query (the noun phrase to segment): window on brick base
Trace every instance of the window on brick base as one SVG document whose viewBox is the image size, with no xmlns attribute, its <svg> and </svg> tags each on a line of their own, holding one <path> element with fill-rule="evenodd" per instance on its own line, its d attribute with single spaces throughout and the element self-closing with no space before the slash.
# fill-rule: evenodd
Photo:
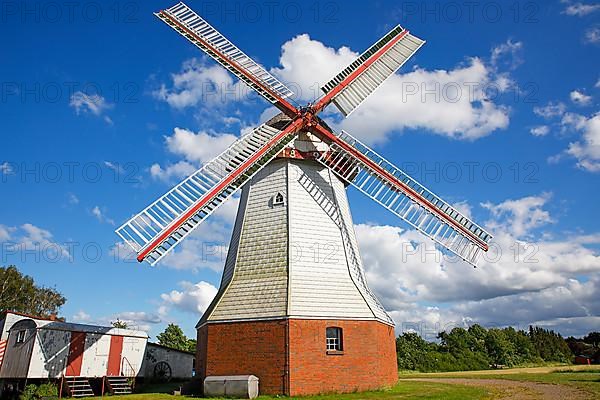
<svg viewBox="0 0 600 400">
<path fill-rule="evenodd" d="M 343 351 L 343 337 L 342 328 L 336 327 L 326 327 L 326 351 Z"/>
</svg>

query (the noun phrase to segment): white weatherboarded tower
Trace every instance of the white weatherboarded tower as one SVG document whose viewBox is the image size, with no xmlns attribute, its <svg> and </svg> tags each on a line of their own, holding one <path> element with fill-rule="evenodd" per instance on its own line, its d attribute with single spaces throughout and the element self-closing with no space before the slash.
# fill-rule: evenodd
<svg viewBox="0 0 600 400">
<path fill-rule="evenodd" d="M 346 184 L 329 169 L 313 160 L 312 155 L 327 151 L 327 145 L 309 133 L 303 132 L 282 154 L 263 169 L 243 188 L 240 203 L 219 292 L 197 327 L 208 322 L 250 320 L 280 317 L 373 320 L 392 325 L 392 320 L 368 287 L 365 279 L 346 194 Z M 277 125 L 273 121 L 267 125 Z"/>
</svg>

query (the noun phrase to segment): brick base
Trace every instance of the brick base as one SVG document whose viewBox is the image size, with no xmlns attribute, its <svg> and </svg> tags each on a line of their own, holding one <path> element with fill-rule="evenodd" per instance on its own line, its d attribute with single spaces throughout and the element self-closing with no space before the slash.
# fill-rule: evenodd
<svg viewBox="0 0 600 400">
<path fill-rule="evenodd" d="M 363 391 L 393 385 L 397 379 L 397 369 L 394 328 L 377 321 L 328 320 L 292 320 L 206 324 L 198 330 L 198 343 L 196 363 L 197 375 L 203 380 L 206 376 L 223 375 L 241 375 L 252 374 L 258 376 L 261 394 L 305 395 L 322 393 Z M 343 328 L 344 354 L 326 354 L 326 329 L 328 325 Z"/>
</svg>

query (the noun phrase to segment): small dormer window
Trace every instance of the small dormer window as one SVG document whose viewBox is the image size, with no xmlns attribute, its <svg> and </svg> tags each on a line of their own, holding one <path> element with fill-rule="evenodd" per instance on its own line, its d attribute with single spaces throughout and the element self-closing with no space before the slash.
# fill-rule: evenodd
<svg viewBox="0 0 600 400">
<path fill-rule="evenodd" d="M 273 205 L 275 206 L 284 205 L 284 197 L 279 191 L 275 196 L 273 201 Z"/>
</svg>

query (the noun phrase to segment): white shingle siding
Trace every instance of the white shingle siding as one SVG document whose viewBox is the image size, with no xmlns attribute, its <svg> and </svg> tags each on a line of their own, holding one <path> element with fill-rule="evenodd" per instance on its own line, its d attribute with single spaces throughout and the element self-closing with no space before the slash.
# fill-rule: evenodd
<svg viewBox="0 0 600 400">
<path fill-rule="evenodd" d="M 249 186 L 248 184 L 242 192 L 240 199 L 238 211 L 236 217 L 236 221 L 234 226 L 226 260 L 220 286 L 220 290 L 226 288 L 229 284 L 233 275 L 238 252 L 239 243 L 246 207 L 249 190 Z"/>
<path fill-rule="evenodd" d="M 346 245 L 346 253 L 353 252 L 356 257 L 348 257 L 349 268 L 353 281 L 370 308 L 373 312 L 376 318 L 387 322 L 393 325 L 393 321 L 379 301 L 369 288 L 367 282 L 354 229 L 352 218 L 344 184 L 338 179 L 336 179 L 333 172 L 329 170 L 329 174 L 333 176 L 332 181 L 334 182 L 333 186 L 338 204 L 341 220 L 344 225 L 341 229 L 346 229 L 348 242 Z"/>
<path fill-rule="evenodd" d="M 286 187 L 287 169 L 285 160 L 277 160 L 271 163 L 256 175 L 249 187 L 244 188 L 250 192 L 244 202 L 245 212 L 237 252 L 237 257 L 232 279 L 211 314 L 208 320 L 225 320 L 285 316 L 287 305 L 287 202 L 283 205 L 273 205 L 274 196 L 279 192 L 287 199 Z"/>
<path fill-rule="evenodd" d="M 394 324 L 366 285 L 344 185 L 333 173 L 315 162 L 284 159 L 276 159 L 244 187 L 219 292 L 199 324 L 209 321 L 225 321 L 288 317 L 305 318 L 377 319 L 388 324 Z M 272 205 L 277 192 L 284 196 L 284 205 Z"/>
</svg>

